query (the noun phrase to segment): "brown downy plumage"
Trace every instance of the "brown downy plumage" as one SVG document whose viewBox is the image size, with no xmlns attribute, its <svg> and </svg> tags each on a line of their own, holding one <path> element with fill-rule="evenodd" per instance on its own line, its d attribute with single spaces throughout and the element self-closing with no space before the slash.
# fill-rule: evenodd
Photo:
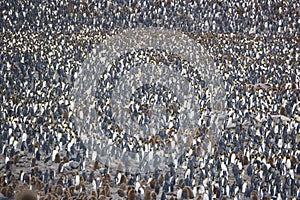
<svg viewBox="0 0 300 200">
<path fill-rule="evenodd" d="M 100 169 L 99 163 L 96 159 L 93 166 L 94 170 Z"/>
<path fill-rule="evenodd" d="M 291 158 L 291 162 L 293 169 L 295 167 L 297 163 L 297 158 L 296 160 L 295 156 L 292 156 Z"/>
<path fill-rule="evenodd" d="M 297 88 L 296 82 L 295 84 L 293 81 L 291 88 L 292 91 L 296 90 Z"/>
<path fill-rule="evenodd" d="M 146 186 L 147 185 L 147 181 L 144 179 L 140 182 L 141 186 Z"/>
<path fill-rule="evenodd" d="M 243 165 L 248 165 L 249 163 L 249 161 L 246 155 L 245 157 L 244 155 L 243 160 Z"/>
<path fill-rule="evenodd" d="M 32 158 L 31 163 L 31 167 L 37 166 L 36 165 L 36 158 Z"/>
<path fill-rule="evenodd" d="M 82 192 L 78 195 L 77 199 L 80 200 L 87 200 L 87 197 L 85 193 L 83 192 Z"/>
<path fill-rule="evenodd" d="M 69 192 L 71 196 L 74 196 L 75 192 L 74 194 L 75 188 L 75 186 L 70 186 L 68 189 Z"/>
<path fill-rule="evenodd" d="M 107 184 L 103 186 L 101 191 L 100 194 L 106 196 L 106 197 L 110 197 L 110 186 Z"/>
<path fill-rule="evenodd" d="M 106 197 L 110 197 L 110 186 L 108 184 L 104 186 L 105 194 Z"/>
<path fill-rule="evenodd" d="M 102 179 L 102 180 L 104 183 L 108 183 L 108 185 L 111 181 L 111 176 L 109 174 L 105 174 Z"/>
<path fill-rule="evenodd" d="M 14 157 L 13 164 L 16 165 L 19 161 L 20 157 L 19 159 L 19 155 L 15 155 Z"/>
<path fill-rule="evenodd" d="M 153 191 L 151 191 L 151 196 L 152 200 L 156 200 L 157 194 Z"/>
<path fill-rule="evenodd" d="M 184 188 L 185 186 L 185 180 L 184 179 L 180 179 L 178 183 L 178 185 L 180 188 Z"/>
<path fill-rule="evenodd" d="M 56 194 L 61 195 L 63 195 L 63 189 L 62 185 L 57 185 L 55 188 L 55 190 Z"/>
<path fill-rule="evenodd" d="M 55 156 L 54 162 L 56 163 L 60 163 L 61 159 L 60 161 L 60 156 L 58 152 Z"/>
<path fill-rule="evenodd" d="M 126 185 L 127 181 L 125 174 L 121 174 L 121 177 L 120 184 L 125 183 Z"/>
<path fill-rule="evenodd" d="M 91 195 L 87 197 L 87 200 L 97 200 L 96 196 L 92 195 Z"/>
<path fill-rule="evenodd" d="M 130 190 L 135 189 L 134 186 L 128 186 L 127 189 L 127 193 L 126 191 L 127 195 L 128 196 Z"/>
<path fill-rule="evenodd" d="M 219 100 L 216 105 L 216 110 L 221 111 L 223 107 L 221 102 Z"/>
<path fill-rule="evenodd" d="M 270 157 L 269 156 L 267 164 L 268 163 L 271 165 L 273 165 L 273 159 L 274 158 Z"/>
<path fill-rule="evenodd" d="M 96 190 L 92 190 L 91 192 L 91 196 L 99 197 L 98 196 L 98 194 Z"/>
<path fill-rule="evenodd" d="M 262 75 L 260 77 L 260 83 L 265 83 L 266 82 L 265 77 L 266 76 Z"/>
<path fill-rule="evenodd" d="M 19 180 L 14 176 L 16 175 L 11 175 L 10 180 L 10 184 L 14 189 L 18 188 L 16 187 L 20 185 L 19 183 Z"/>
<path fill-rule="evenodd" d="M 130 200 L 136 200 L 137 199 L 136 190 L 133 188 L 132 188 L 128 191 L 127 195 L 127 199 Z"/>
<path fill-rule="evenodd" d="M 25 183 L 29 184 L 30 182 L 30 177 L 28 173 L 24 173 L 23 180 Z"/>
<path fill-rule="evenodd" d="M 106 200 L 106 197 L 104 195 L 100 195 L 98 199 L 101 200 Z"/>
<path fill-rule="evenodd" d="M 194 198 L 194 194 L 192 189 L 190 188 L 192 187 L 186 186 L 185 186 L 183 190 L 183 192 L 186 192 L 188 197 L 188 198 L 193 199 Z"/>
<path fill-rule="evenodd" d="M 37 196 L 34 192 L 28 191 L 19 191 L 21 192 L 17 192 L 15 196 L 16 198 L 14 199 L 19 200 L 37 200 Z"/>
<path fill-rule="evenodd" d="M 202 198 L 203 200 L 202 195 L 200 195 L 195 199 L 198 200 L 202 200 Z"/>
<path fill-rule="evenodd" d="M 66 156 L 64 156 L 63 159 L 63 163 L 65 163 L 69 162 L 69 158 Z"/>
<path fill-rule="evenodd" d="M 287 112 L 285 107 L 282 106 L 280 109 L 280 114 L 286 116 L 287 116 Z"/>
<path fill-rule="evenodd" d="M 149 184 L 152 189 L 156 188 L 155 187 L 155 184 L 156 182 L 154 178 L 152 178 Z"/>
<path fill-rule="evenodd" d="M 101 191 L 102 193 L 102 188 L 101 187 L 97 188 L 98 199 L 101 194 L 102 196 Z"/>
<path fill-rule="evenodd" d="M 57 186 L 50 184 L 49 191 L 51 193 L 55 193 L 55 187 Z"/>
<path fill-rule="evenodd" d="M 14 190 L 12 186 L 10 184 L 9 186 L 3 187 L 0 189 L 0 194 L 1 192 L 4 196 L 8 198 L 12 198 L 14 195 Z"/>
<path fill-rule="evenodd" d="M 250 197 L 251 195 L 251 200 L 258 200 L 258 192 L 255 190 L 252 191 Z"/>
<path fill-rule="evenodd" d="M 34 186 L 36 190 L 42 190 L 44 188 L 44 184 L 41 180 L 37 179 L 36 178 L 35 186 Z"/>
<path fill-rule="evenodd" d="M 69 190 L 67 189 L 65 190 L 64 191 L 64 197 L 68 198 L 66 199 L 71 199 L 72 196 Z"/>
<path fill-rule="evenodd" d="M 6 184 L 5 179 L 6 177 L 5 176 L 1 176 L 0 179 L 0 190 L 2 186 L 3 187 L 7 186 L 7 182 Z"/>
<path fill-rule="evenodd" d="M 145 190 L 144 196 L 144 200 L 151 200 L 152 199 L 151 194 L 151 190 L 148 186 Z"/>
</svg>

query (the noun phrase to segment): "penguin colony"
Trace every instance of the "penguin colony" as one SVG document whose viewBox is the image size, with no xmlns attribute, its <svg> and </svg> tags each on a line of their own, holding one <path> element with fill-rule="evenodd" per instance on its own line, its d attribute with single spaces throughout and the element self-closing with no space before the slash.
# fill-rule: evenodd
<svg viewBox="0 0 300 200">
<path fill-rule="evenodd" d="M 0 1 L 0 30 L 1 34 L 0 65 L 0 199 L 173 199 L 300 199 L 300 86 L 299 47 L 300 10 L 298 1 L 260 1 L 234 2 L 190 0 L 182 1 L 80 1 L 9 1 Z M 225 109 L 226 117 L 220 137 L 205 153 L 198 151 L 196 143 L 182 161 L 172 164 L 167 171 L 157 171 L 147 174 L 134 174 L 120 170 L 113 172 L 97 159 L 97 148 L 89 152 L 81 139 L 74 124 L 74 102 L 71 93 L 77 73 L 88 53 L 108 36 L 116 34 L 120 30 L 137 27 L 137 25 L 161 27 L 179 30 L 192 38 L 206 48 L 213 58 L 223 79 L 226 96 Z M 186 168 L 178 171 L 180 162 L 187 162 Z M 200 131 L 204 135 L 207 131 L 204 124 Z"/>
</svg>

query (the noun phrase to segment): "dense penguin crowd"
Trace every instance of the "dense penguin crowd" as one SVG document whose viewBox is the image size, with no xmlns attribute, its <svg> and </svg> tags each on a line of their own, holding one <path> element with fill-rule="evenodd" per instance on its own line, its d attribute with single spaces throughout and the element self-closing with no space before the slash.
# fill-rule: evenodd
<svg viewBox="0 0 300 200">
<path fill-rule="evenodd" d="M 281 1 L 253 0 L 245 2 L 237 1 L 226 2 L 197 0 L 173 1 L 169 0 L 157 1 L 120 0 L 114 1 L 61 1 L 57 0 L 43 1 L 8 0 L 0 2 L 0 199 L 130 199 L 199 199 L 300 199 L 300 70 L 299 63 L 300 45 L 300 3 L 296 1 Z M 182 32 L 207 49 L 217 67 L 217 73 L 224 81 L 225 99 L 224 108 L 226 115 L 220 134 L 205 150 L 197 148 L 202 141 L 193 141 L 189 151 L 169 165 L 168 170 L 159 170 L 143 174 L 109 168 L 99 160 L 100 146 L 95 145 L 98 138 L 91 138 L 87 143 L 83 141 L 75 122 L 73 87 L 79 71 L 88 55 L 96 46 L 107 38 L 122 31 L 140 26 L 147 27 L 161 27 Z M 137 103 L 146 98 L 159 102 L 173 102 L 172 92 L 157 85 L 148 85 L 133 94 L 132 101 Z M 131 108 L 132 113 L 146 113 L 141 117 L 135 115 L 137 123 L 147 124 L 147 108 Z M 207 126 L 210 122 L 208 118 L 197 131 L 200 136 L 208 134 Z M 169 108 L 170 115 L 176 127 L 176 102 L 174 108 Z M 156 88 L 159 92 L 157 97 L 148 97 L 146 93 Z M 153 137 L 152 142 L 161 143 L 164 133 L 158 137 Z M 137 146 L 142 149 L 147 145 L 146 141 L 137 141 Z"/>
</svg>

